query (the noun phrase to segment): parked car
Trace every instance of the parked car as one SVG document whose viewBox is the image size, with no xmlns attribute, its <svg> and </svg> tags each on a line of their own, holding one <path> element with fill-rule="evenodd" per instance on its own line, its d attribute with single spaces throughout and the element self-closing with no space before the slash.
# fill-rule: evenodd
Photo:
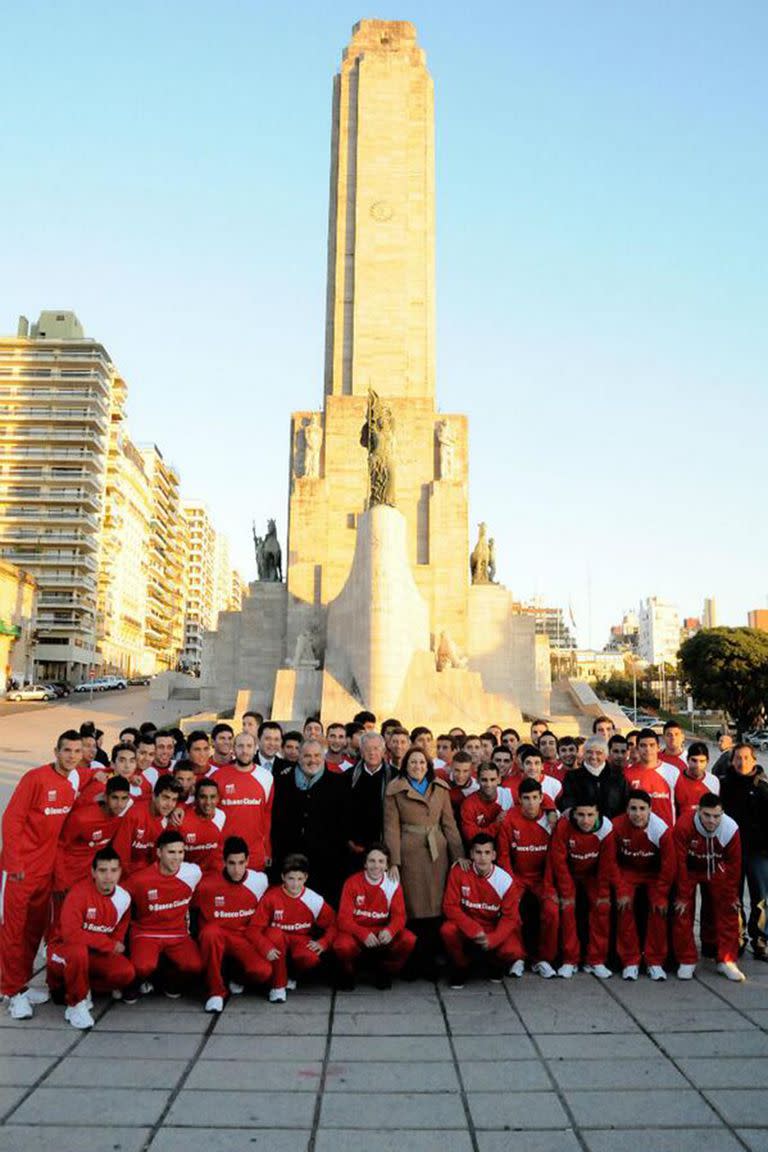
<svg viewBox="0 0 768 1152">
<path fill-rule="evenodd" d="M 94 678 L 82 682 L 73 689 L 77 693 L 83 693 L 92 691 L 96 692 L 105 690 L 103 678 Z"/>
<path fill-rule="evenodd" d="M 139 676 L 137 677 L 132 677 L 128 679 L 128 686 L 149 686 L 151 679 L 149 676 Z"/>
<path fill-rule="evenodd" d="M 12 690 L 6 694 L 6 699 L 10 701 L 49 701 L 55 699 L 56 695 L 53 689 L 47 685 L 40 684 L 36 684 Z"/>
<path fill-rule="evenodd" d="M 53 692 L 56 698 L 62 698 L 69 695 L 69 688 L 66 686 L 57 682 L 46 682 L 44 686 L 50 688 Z"/>
</svg>

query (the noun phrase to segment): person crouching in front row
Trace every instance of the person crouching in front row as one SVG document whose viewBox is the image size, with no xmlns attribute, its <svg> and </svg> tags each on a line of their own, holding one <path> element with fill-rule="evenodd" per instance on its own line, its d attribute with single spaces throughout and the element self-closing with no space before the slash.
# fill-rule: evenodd
<svg viewBox="0 0 768 1152">
<path fill-rule="evenodd" d="M 406 911 L 401 885 L 388 874 L 391 853 L 383 843 L 374 843 L 364 852 L 364 869 L 350 877 L 343 886 L 338 916 L 338 933 L 332 946 L 341 970 L 340 986 L 347 989 L 354 988 L 356 970 L 367 959 L 374 966 L 376 988 L 383 989 L 391 987 L 392 976 L 400 972 L 416 944 L 416 936 L 406 928 Z"/>
</svg>

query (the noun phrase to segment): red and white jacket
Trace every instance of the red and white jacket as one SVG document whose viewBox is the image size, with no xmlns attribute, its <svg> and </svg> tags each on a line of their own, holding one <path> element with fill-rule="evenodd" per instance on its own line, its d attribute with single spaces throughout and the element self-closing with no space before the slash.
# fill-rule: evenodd
<svg viewBox="0 0 768 1152">
<path fill-rule="evenodd" d="M 59 838 L 63 825 L 73 806 L 80 784 L 80 778 L 76 770 L 63 777 L 50 763 L 27 771 L 20 779 L 2 815 L 2 871 L 9 873 L 24 873 L 26 879 L 46 879 L 53 874 Z"/>
<path fill-rule="evenodd" d="M 557 811 L 556 802 L 562 791 L 562 784 L 552 776 L 548 776 L 545 772 L 540 782 L 543 794 L 543 810 L 547 812 Z M 506 788 L 511 792 L 515 806 L 519 805 L 519 789 L 525 777 L 522 773 L 512 778 L 507 777 L 500 786 Z"/>
<path fill-rule="evenodd" d="M 564 815 L 553 830 L 549 858 L 552 880 L 561 899 L 573 899 L 576 894 L 576 882 L 588 881 L 596 886 L 595 898 L 606 898 L 610 896 L 611 885 L 616 882 L 616 864 L 612 822 L 606 817 L 601 817 L 598 829 L 590 832 L 582 832 L 569 815 Z"/>
<path fill-rule="evenodd" d="M 204 872 L 221 869 L 223 865 L 223 844 L 226 837 L 230 834 L 225 813 L 218 807 L 211 818 L 205 817 L 193 806 L 184 806 L 182 822 L 178 829 L 184 839 L 185 859 L 198 865 Z"/>
<path fill-rule="evenodd" d="M 371 932 L 377 933 L 386 928 L 394 938 L 405 928 L 406 914 L 401 884 L 385 875 L 378 884 L 370 880 L 365 872 L 361 871 L 348 878 L 343 886 L 337 920 L 338 930 L 353 936 L 358 942 L 363 942 Z"/>
<path fill-rule="evenodd" d="M 678 819 L 698 808 L 698 802 L 701 796 L 707 793 L 720 794 L 720 779 L 707 771 L 701 779 L 693 779 L 685 772 L 681 772 L 675 785 L 674 794 L 676 813 Z"/>
<path fill-rule="evenodd" d="M 542 811 L 538 819 L 533 820 L 525 816 L 521 808 L 515 807 L 507 814 L 497 837 L 498 864 L 512 874 L 518 883 L 541 893 L 545 887 L 546 866 L 551 839 L 552 827 L 546 812 Z"/>
<path fill-rule="evenodd" d="M 168 819 L 154 814 L 151 810 L 151 801 L 134 803 L 121 819 L 120 823 L 113 836 L 112 845 L 120 857 L 123 880 L 127 879 L 129 875 L 153 862 L 155 858 L 155 845 L 158 838 L 168 825 Z"/>
<path fill-rule="evenodd" d="M 625 812 L 612 819 L 618 871 L 616 887 L 617 897 L 632 895 L 637 884 L 647 884 L 652 903 L 665 903 L 676 875 L 676 857 L 672 831 L 661 818 L 651 812 L 646 829 L 635 828 Z"/>
<path fill-rule="evenodd" d="M 543 768 L 545 775 L 550 777 L 558 781 L 562 785 L 566 775 L 566 768 L 559 759 L 554 761 L 543 761 Z"/>
<path fill-rule="evenodd" d="M 326 950 L 336 936 L 336 919 L 334 911 L 319 894 L 308 888 L 295 898 L 286 892 L 281 884 L 269 888 L 259 905 L 255 922 L 256 927 L 278 929 L 293 938 L 302 937 L 308 941 L 313 938 Z"/>
<path fill-rule="evenodd" d="M 64 824 L 58 846 L 55 863 L 53 888 L 55 892 L 67 892 L 75 883 L 88 877 L 95 852 L 110 844 L 121 820 L 133 805 L 130 799 L 120 815 L 111 815 L 100 805 L 96 803 L 73 808 Z"/>
<path fill-rule="evenodd" d="M 184 861 L 175 875 L 167 876 L 162 874 L 157 863 L 133 873 L 129 878 L 125 886 L 131 897 L 133 905 L 132 939 L 141 937 L 165 940 L 177 940 L 189 936 L 189 907 L 202 875 L 200 868 Z"/>
<path fill-rule="evenodd" d="M 625 779 L 630 790 L 638 789 L 646 791 L 651 797 L 652 811 L 664 821 L 671 829 L 674 825 L 675 817 L 674 793 L 679 775 L 678 769 L 670 764 L 660 761 L 655 768 L 647 767 L 640 764 L 626 766 L 624 770 Z"/>
<path fill-rule="evenodd" d="M 268 888 L 268 881 L 265 873 L 249 869 L 241 882 L 235 882 L 221 872 L 210 872 L 203 877 L 195 892 L 193 906 L 199 911 L 201 924 L 214 923 L 228 932 L 243 932 L 252 925 L 259 903 Z"/>
<path fill-rule="evenodd" d="M 692 901 L 697 883 L 707 882 L 734 900 L 738 898 L 742 863 L 741 844 L 738 826 L 732 818 L 724 814 L 716 831 L 710 834 L 705 831 L 697 813 L 680 820 L 674 831 L 674 841 L 677 858 L 677 896 L 684 903 Z"/>
<path fill-rule="evenodd" d="M 486 833 L 497 839 L 500 824 L 498 817 L 512 810 L 514 803 L 510 790 L 499 786 L 495 802 L 487 800 L 480 789 L 463 800 L 460 811 L 461 829 L 463 837 L 467 843 L 477 834 Z"/>
<path fill-rule="evenodd" d="M 48 946 L 51 953 L 51 958 L 63 962 L 62 957 L 56 953 L 63 945 L 85 946 L 91 951 L 109 954 L 113 952 L 115 943 L 124 941 L 130 922 L 131 899 L 127 890 L 118 884 L 111 895 L 104 895 L 99 892 L 92 878 L 89 877 L 76 883 L 67 894 L 62 906 L 60 919 Z"/>
<path fill-rule="evenodd" d="M 256 763 L 248 770 L 243 770 L 232 763 L 219 768 L 212 768 L 207 775 L 214 778 L 219 790 L 219 806 L 226 816 L 227 836 L 241 836 L 249 846 L 250 861 L 254 868 L 260 870 L 271 857 L 271 815 L 274 796 L 273 777 L 270 771 Z"/>
<path fill-rule="evenodd" d="M 448 875 L 443 902 L 443 913 L 447 920 L 455 924 L 468 939 L 473 939 L 484 932 L 492 949 L 498 947 L 519 924 L 518 904 L 513 893 L 514 882 L 512 876 L 496 864 L 488 877 L 481 877 L 473 866 L 466 872 L 454 864 Z"/>
</svg>

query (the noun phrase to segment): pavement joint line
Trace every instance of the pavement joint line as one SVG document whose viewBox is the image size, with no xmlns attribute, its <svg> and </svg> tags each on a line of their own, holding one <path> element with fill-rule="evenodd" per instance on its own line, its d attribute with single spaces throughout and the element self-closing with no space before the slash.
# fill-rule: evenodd
<svg viewBox="0 0 768 1152">
<path fill-rule="evenodd" d="M 517 1006 L 515 999 L 512 995 L 510 982 L 507 978 L 504 982 L 504 988 L 507 999 L 512 1010 L 519 1020 L 541 1063 L 550 1081 L 552 1089 L 555 1093 L 570 1123 L 573 1132 L 583 1152 L 589 1152 L 589 1148 L 582 1134 L 581 1129 L 562 1089 L 553 1074 L 549 1066 L 549 1062 L 545 1059 L 535 1034 L 530 1031 Z M 532 972 L 529 978 L 533 978 Z"/>
<path fill-rule="evenodd" d="M 717 986 L 713 987 L 701 980 L 697 973 L 694 978 L 696 982 L 702 987 L 706 989 L 718 998 L 728 1008 L 733 1010 L 745 1020 L 751 1027 L 755 1027 L 764 1032 L 768 1032 L 768 1028 L 750 1019 L 746 1012 L 724 996 L 719 990 Z M 766 989 L 766 1002 L 768 1005 L 768 989 Z M 749 984 L 748 978 L 745 984 Z"/>
<path fill-rule="evenodd" d="M 307 1146 L 307 1152 L 314 1152 L 318 1133 L 328 1069 L 330 1061 L 330 1053 L 333 1035 L 333 1029 L 337 991 L 332 990 L 328 1016 L 328 1024 L 325 1047 L 323 1055 L 320 1078 L 316 1095 L 309 1140 Z"/>
<path fill-rule="evenodd" d="M 460 1061 L 458 1059 L 443 990 L 436 980 L 435 987 L 439 1007 L 442 1014 L 452 1058 L 459 1085 L 459 1093 L 466 1121 L 473 1152 L 479 1152 L 480 1147 L 462 1073 Z"/>
<path fill-rule="evenodd" d="M 713 1111 L 726 1129 L 737 1140 L 741 1147 L 751 1152 L 750 1145 L 740 1137 L 738 1132 L 727 1120 L 719 1108 L 705 1096 L 704 1091 L 694 1081 L 679 1064 L 679 1057 L 672 1056 L 638 1018 L 629 1006 L 624 1004 L 609 985 L 610 981 L 604 981 L 603 986 L 610 997 L 617 1003 L 622 1005 L 629 1016 L 649 1039 L 663 1056 L 668 1059 L 696 1093 L 702 1103 Z M 709 987 L 696 978 L 697 982 L 704 988 Z"/>
</svg>

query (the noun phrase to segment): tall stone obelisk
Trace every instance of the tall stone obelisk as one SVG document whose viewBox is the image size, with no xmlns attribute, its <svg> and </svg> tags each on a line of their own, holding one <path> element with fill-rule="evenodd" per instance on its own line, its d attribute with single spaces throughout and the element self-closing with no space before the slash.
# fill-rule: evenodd
<svg viewBox="0 0 768 1152">
<path fill-rule="evenodd" d="M 328 266 L 325 390 L 328 395 L 364 395 L 370 385 L 386 397 L 433 397 L 435 389 L 434 212 L 434 113 L 433 84 L 412 23 L 370 19 L 357 23 L 334 84 Z"/>
</svg>

